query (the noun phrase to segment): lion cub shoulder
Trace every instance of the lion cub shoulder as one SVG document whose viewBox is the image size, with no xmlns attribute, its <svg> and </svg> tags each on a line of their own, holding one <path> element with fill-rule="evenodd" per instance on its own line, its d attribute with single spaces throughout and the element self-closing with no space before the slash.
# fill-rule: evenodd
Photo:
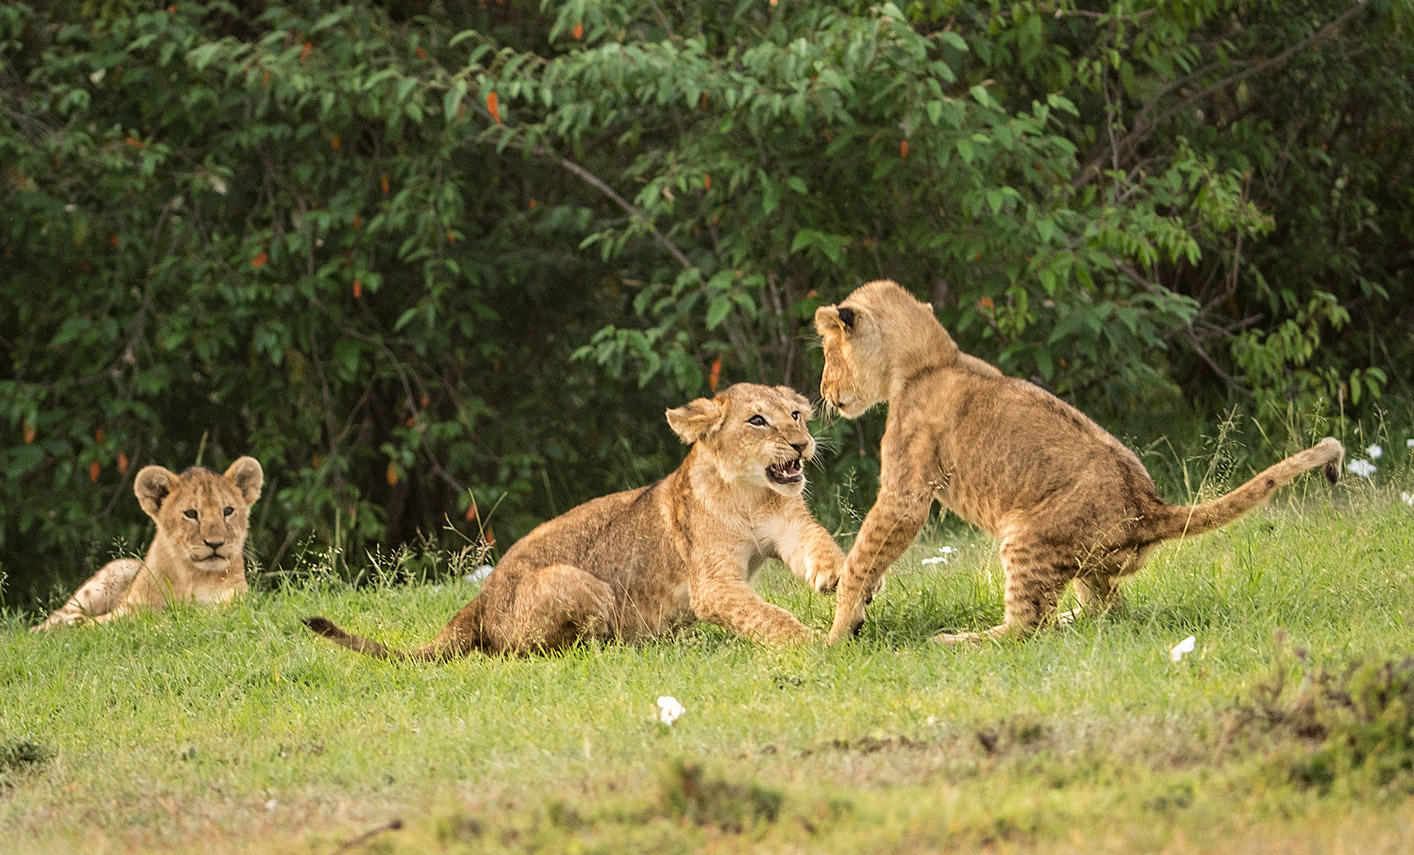
<svg viewBox="0 0 1414 855">
<path fill-rule="evenodd" d="M 221 602 L 247 590 L 243 552 L 251 505 L 259 498 L 263 482 L 263 469 L 253 457 L 241 457 L 223 475 L 196 466 L 179 475 L 159 466 L 144 467 L 135 478 L 134 491 L 141 507 L 156 522 L 157 532 L 144 560 L 120 559 L 107 563 L 64 604 L 31 631 L 44 630 L 86 622 L 101 622 L 145 608 L 160 608 L 174 601 Z"/>
</svg>

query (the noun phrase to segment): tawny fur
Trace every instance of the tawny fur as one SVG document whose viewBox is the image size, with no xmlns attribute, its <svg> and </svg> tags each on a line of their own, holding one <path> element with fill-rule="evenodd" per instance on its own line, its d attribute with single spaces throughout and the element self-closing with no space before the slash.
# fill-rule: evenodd
<svg viewBox="0 0 1414 855">
<path fill-rule="evenodd" d="M 520 654 L 556 650 L 588 637 L 630 640 L 654 636 L 695 619 L 712 622 L 761 643 L 778 644 L 808 640 L 813 634 L 787 611 L 764 601 L 747 583 L 764 558 L 778 556 L 794 574 L 819 590 L 833 590 L 845 557 L 832 538 L 811 516 L 804 502 L 804 466 L 816 449 L 806 424 L 812 410 L 805 398 L 788 388 L 741 384 L 667 412 L 668 424 L 692 448 L 676 471 L 653 485 L 595 499 L 537 527 L 509 550 L 489 576 L 480 594 L 459 612 L 432 643 L 405 653 L 348 633 L 321 616 L 304 620 L 309 629 L 343 646 L 374 657 L 426 661 L 463 656 L 473 652 Z M 793 462 L 786 484 L 772 479 L 767 468 Z"/>
<path fill-rule="evenodd" d="M 241 457 L 222 475 L 196 466 L 179 475 L 159 466 L 144 467 L 134 480 L 134 491 L 142 508 L 155 522 L 158 530 L 144 560 L 120 559 L 107 563 L 62 606 L 30 631 L 40 631 L 87 622 L 101 623 L 143 608 L 161 608 L 177 601 L 220 603 L 248 590 L 243 553 L 250 507 L 260 496 L 264 473 L 255 458 Z"/>
<path fill-rule="evenodd" d="M 826 362 L 821 384 L 822 397 L 849 419 L 857 417 L 876 404 L 888 402 L 878 495 L 845 562 L 830 642 L 859 631 L 866 604 L 887 568 L 899 558 L 923 526 L 933 501 L 1000 539 L 1005 579 L 1005 622 L 984 633 L 941 634 L 937 639 L 949 643 L 1025 633 L 1054 620 L 1059 597 L 1072 579 L 1083 610 L 1099 612 L 1116 602 L 1119 580 L 1138 571 L 1154 546 L 1165 540 L 1212 531 L 1261 505 L 1280 487 L 1304 472 L 1321 466 L 1334 482 L 1344 452 L 1340 443 L 1332 437 L 1267 469 L 1226 496 L 1191 507 L 1170 505 L 1158 496 L 1152 480 L 1135 454 L 1082 413 L 1031 383 L 1007 377 L 987 363 L 961 352 L 926 305 L 891 280 L 864 284 L 838 305 L 819 308 L 815 316 Z"/>
</svg>

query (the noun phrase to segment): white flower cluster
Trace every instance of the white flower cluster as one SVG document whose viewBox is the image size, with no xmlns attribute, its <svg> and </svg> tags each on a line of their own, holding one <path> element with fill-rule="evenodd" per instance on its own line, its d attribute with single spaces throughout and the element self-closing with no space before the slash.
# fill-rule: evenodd
<svg viewBox="0 0 1414 855">
<path fill-rule="evenodd" d="M 950 557 L 960 551 L 956 548 L 951 546 L 943 546 L 938 549 L 939 555 L 927 558 L 921 560 L 920 565 L 944 564 L 949 562 Z"/>
<path fill-rule="evenodd" d="M 1367 458 L 1354 458 L 1347 463 L 1347 469 L 1350 473 L 1359 477 L 1370 478 L 1379 469 L 1372 461 L 1380 458 L 1383 454 L 1383 448 L 1377 444 L 1372 444 L 1366 450 Z M 1414 445 L 1414 440 L 1410 441 Z"/>
</svg>

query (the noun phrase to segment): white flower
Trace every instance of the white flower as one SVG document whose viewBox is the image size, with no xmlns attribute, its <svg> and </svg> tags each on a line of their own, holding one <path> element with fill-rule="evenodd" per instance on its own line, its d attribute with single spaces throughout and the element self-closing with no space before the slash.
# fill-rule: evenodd
<svg viewBox="0 0 1414 855">
<path fill-rule="evenodd" d="M 1196 644 L 1196 637 L 1191 635 L 1181 641 L 1171 649 L 1170 656 L 1173 662 L 1177 663 L 1188 653 L 1194 651 Z"/>
<path fill-rule="evenodd" d="M 100 68 L 91 73 L 89 76 L 91 82 L 96 85 L 100 83 L 105 77 L 107 72 L 107 68 Z"/>
<path fill-rule="evenodd" d="M 1371 444 L 1366 450 L 1368 457 L 1373 460 L 1381 457 L 1383 453 L 1382 447 L 1377 444 Z"/>
<path fill-rule="evenodd" d="M 1362 477 L 1369 478 L 1377 471 L 1377 467 L 1368 460 L 1361 458 L 1354 458 L 1347 465 L 1348 471 L 1357 476 Z"/>
<path fill-rule="evenodd" d="M 265 807 L 267 811 L 275 811 L 278 806 L 278 802 L 275 798 L 271 798 L 265 803 Z"/>
<path fill-rule="evenodd" d="M 1414 436 L 1406 440 L 1407 447 L 1410 449 L 1414 449 Z"/>
<path fill-rule="evenodd" d="M 657 704 L 659 711 L 658 717 L 661 722 L 666 725 L 670 725 L 685 712 L 685 708 L 673 696 L 660 696 L 657 700 Z"/>
<path fill-rule="evenodd" d="M 1403 502 L 1414 507 L 1414 493 L 1406 492 L 1401 492 L 1401 498 Z"/>
<path fill-rule="evenodd" d="M 468 573 L 463 577 L 465 582 L 476 582 L 481 581 L 488 577 L 494 568 L 489 565 L 483 565 Z"/>
<path fill-rule="evenodd" d="M 957 548 L 950 546 L 942 546 L 937 549 L 939 556 L 922 559 L 920 564 L 925 565 L 948 563 L 949 557 L 959 551 Z"/>
</svg>

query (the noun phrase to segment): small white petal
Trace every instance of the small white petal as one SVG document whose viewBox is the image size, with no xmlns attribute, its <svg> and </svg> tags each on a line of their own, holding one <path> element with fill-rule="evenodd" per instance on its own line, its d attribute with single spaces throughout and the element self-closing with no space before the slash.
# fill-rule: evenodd
<svg viewBox="0 0 1414 855">
<path fill-rule="evenodd" d="M 949 559 L 945 556 L 925 558 L 921 560 L 920 564 L 925 565 L 947 563 Z"/>
<path fill-rule="evenodd" d="M 659 709 L 659 720 L 666 725 L 672 725 L 675 720 L 685 713 L 685 707 L 672 696 L 660 696 L 657 700 L 657 705 Z"/>
<path fill-rule="evenodd" d="M 1366 450 L 1368 456 L 1372 459 L 1379 459 L 1383 453 L 1382 447 L 1377 444 L 1371 444 Z"/>
<path fill-rule="evenodd" d="M 278 806 L 278 802 L 276 799 L 272 798 L 265 803 L 265 807 L 267 811 L 272 811 L 276 810 Z"/>
<path fill-rule="evenodd" d="M 1414 436 L 1406 440 L 1407 447 L 1414 450 Z"/>
<path fill-rule="evenodd" d="M 1409 492 L 1401 492 L 1401 498 L 1403 502 L 1409 505 L 1414 506 L 1414 495 Z"/>
<path fill-rule="evenodd" d="M 943 546 L 939 548 L 939 552 L 945 554 L 951 554 L 957 551 L 954 547 L 950 546 Z"/>
<path fill-rule="evenodd" d="M 96 85 L 100 83 L 105 77 L 107 72 L 107 68 L 100 68 L 91 73 L 89 76 L 91 82 Z"/>
<path fill-rule="evenodd" d="M 1171 649 L 1170 655 L 1173 662 L 1178 662 L 1183 658 L 1185 654 L 1192 652 L 1195 648 L 1196 644 L 1196 636 L 1190 636 L 1181 641 Z"/>
<path fill-rule="evenodd" d="M 468 573 L 463 577 L 464 581 L 471 582 L 481 581 L 488 577 L 494 568 L 490 565 L 483 565 Z"/>
</svg>

